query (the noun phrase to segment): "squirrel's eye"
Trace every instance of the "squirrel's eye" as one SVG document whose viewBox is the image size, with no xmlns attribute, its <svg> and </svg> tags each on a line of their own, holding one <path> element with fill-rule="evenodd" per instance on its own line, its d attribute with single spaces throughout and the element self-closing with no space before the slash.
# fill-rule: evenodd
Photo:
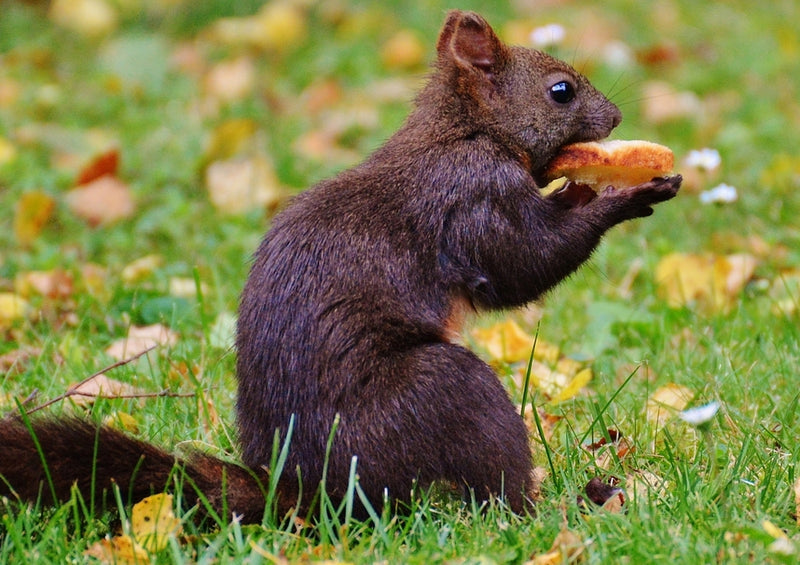
<svg viewBox="0 0 800 565">
<path fill-rule="evenodd" d="M 573 85 L 566 81 L 561 81 L 551 86 L 549 91 L 551 99 L 557 103 L 562 104 L 566 104 L 570 102 L 574 99 L 576 94 Z"/>
</svg>

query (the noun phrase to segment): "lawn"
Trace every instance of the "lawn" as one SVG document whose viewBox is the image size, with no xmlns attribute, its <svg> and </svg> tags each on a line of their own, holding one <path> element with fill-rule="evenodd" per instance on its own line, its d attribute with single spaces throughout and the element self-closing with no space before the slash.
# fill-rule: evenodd
<svg viewBox="0 0 800 565">
<path fill-rule="evenodd" d="M 631 1 L 486 3 L 310 1 L 260 2 L 122 0 L 6 1 L 0 7 L 0 404 L 3 414 L 33 409 L 65 394 L 70 386 L 130 355 L 142 343 L 157 343 L 157 350 L 109 371 L 102 399 L 72 395 L 37 412 L 54 415 L 77 412 L 173 450 L 203 449 L 235 459 L 233 319 L 251 255 L 274 213 L 291 195 L 359 161 L 400 126 L 433 56 L 437 33 L 447 7 L 481 11 L 508 42 L 531 44 L 531 31 L 555 23 L 540 39 L 543 48 L 571 63 L 620 106 L 625 118 L 613 137 L 656 141 L 672 148 L 686 183 L 676 199 L 658 207 L 654 216 L 613 229 L 588 264 L 532 309 L 478 317 L 464 334 L 464 341 L 493 364 L 517 404 L 527 399 L 532 448 L 545 479 L 536 517 L 518 517 L 494 506 L 482 512 L 439 491 L 424 495 L 409 514 L 348 523 L 324 514 L 301 525 L 270 515 L 258 527 L 222 522 L 198 529 L 187 515 L 182 534 L 147 557 L 158 562 L 514 563 L 583 561 L 589 563 L 793 563 L 800 548 L 796 467 L 800 432 L 800 153 L 800 5 L 792 0 L 777 1 L 756 9 L 748 2 Z M 79 563 L 98 541 L 117 534 L 120 513 L 92 514 L 76 498 L 55 509 L 33 509 L 13 501 L 0 502 L 0 562 Z M 593 477 L 623 488 L 623 508 L 601 508 L 580 500 Z M 557 537 L 575 546 L 571 553 L 549 552 Z M 734 187 L 735 199 L 713 199 L 719 185 Z M 537 344 L 527 392 L 522 392 L 535 335 Z M 137 341 L 130 334 L 143 326 L 155 332 Z"/>
</svg>

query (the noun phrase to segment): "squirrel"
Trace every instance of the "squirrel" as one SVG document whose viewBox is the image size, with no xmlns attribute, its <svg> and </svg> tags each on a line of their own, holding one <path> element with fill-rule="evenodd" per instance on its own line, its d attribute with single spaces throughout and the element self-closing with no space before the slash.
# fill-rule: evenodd
<svg viewBox="0 0 800 565">
<path fill-rule="evenodd" d="M 451 10 L 439 34 L 435 65 L 405 124 L 364 162 L 303 192 L 276 216 L 255 254 L 240 303 L 236 340 L 238 385 L 236 415 L 243 466 L 200 454 L 178 462 L 185 474 L 184 498 L 202 493 L 215 511 L 234 513 L 244 521 L 261 521 L 275 437 L 288 442 L 288 453 L 277 483 L 278 510 L 308 509 L 321 482 L 333 502 L 346 497 L 354 457 L 360 490 L 372 506 L 408 503 L 414 488 L 442 480 L 457 485 L 478 502 L 501 496 L 513 512 L 525 513 L 537 487 L 526 425 L 491 367 L 456 340 L 461 321 L 471 312 L 511 308 L 536 300 L 588 260 L 606 230 L 624 221 L 650 215 L 654 204 L 674 198 L 682 181 L 680 175 L 654 179 L 630 188 L 592 192 L 566 188 L 546 196 L 540 194 L 543 167 L 568 143 L 604 139 L 622 121 L 619 109 L 569 65 L 539 51 L 504 44 L 480 14 Z M 74 483 L 85 499 L 115 484 L 134 500 L 170 486 L 176 460 L 169 452 L 112 429 L 73 419 L 33 418 L 29 425 L 16 416 L 0 421 L 0 495 L 49 503 L 68 496 Z"/>
</svg>

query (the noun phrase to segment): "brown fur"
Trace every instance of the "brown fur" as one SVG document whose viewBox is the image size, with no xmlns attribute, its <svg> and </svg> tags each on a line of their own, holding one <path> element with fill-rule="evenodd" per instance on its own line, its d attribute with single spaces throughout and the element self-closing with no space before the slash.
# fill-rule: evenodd
<svg viewBox="0 0 800 565">
<path fill-rule="evenodd" d="M 280 492 L 287 507 L 295 500 L 298 469 L 307 494 L 299 502 L 304 509 L 322 478 L 328 440 L 335 418 L 340 418 L 328 459 L 326 489 L 335 502 L 345 496 L 352 458 L 356 457 L 359 484 L 373 505 L 380 507 L 384 499 L 407 501 L 414 485 L 443 479 L 457 484 L 480 500 L 502 495 L 513 510 L 522 511 L 535 487 L 526 427 L 491 368 L 471 352 L 452 341 L 455 321 L 462 310 L 516 307 L 536 299 L 584 263 L 607 229 L 623 221 L 652 214 L 652 205 L 675 196 L 681 178 L 658 179 L 624 190 L 589 195 L 573 187 L 544 198 L 535 181 L 558 149 L 568 143 L 604 138 L 621 121 L 619 110 L 569 66 L 542 53 L 502 44 L 480 15 L 457 11 L 449 13 L 438 42 L 436 68 L 405 125 L 364 163 L 299 195 L 274 221 L 257 252 L 241 301 L 237 334 L 238 422 L 244 464 L 265 476 L 276 429 L 284 439 L 291 417 L 295 424 Z M 103 486 L 112 479 L 137 492 L 163 486 L 174 461 L 166 453 L 115 432 L 101 431 L 100 456 Z M 78 478 L 85 487 L 87 466 L 74 460 L 91 461 L 94 428 L 87 428 L 67 441 L 69 445 L 84 444 L 76 453 L 60 448 L 59 430 L 81 427 L 76 424 L 39 424 L 37 432 L 62 486 Z M 221 468 L 236 476 L 238 499 L 228 504 L 239 513 L 256 519 L 264 502 L 253 481 L 230 465 L 207 459 L 185 463 L 187 475 L 218 501 Z M 16 456 L 36 465 L 24 430 L 0 425 L 0 442 L 17 441 Z M 0 471 L 17 491 L 40 477 L 0 464 Z M 574 90 L 573 99 L 554 99 L 549 88 L 567 82 Z M 148 466 L 132 487 L 126 477 L 142 455 Z M 25 499 L 39 487 L 24 487 Z M 109 463 L 103 458 L 125 452 Z"/>
</svg>

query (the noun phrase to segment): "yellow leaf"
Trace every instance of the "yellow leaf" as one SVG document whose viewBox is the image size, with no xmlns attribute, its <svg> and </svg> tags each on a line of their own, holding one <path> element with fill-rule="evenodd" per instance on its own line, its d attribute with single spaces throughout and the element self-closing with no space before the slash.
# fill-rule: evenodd
<svg viewBox="0 0 800 565">
<path fill-rule="evenodd" d="M 511 363 L 529 360 L 535 337 L 527 334 L 512 318 L 484 329 L 479 328 L 474 330 L 473 334 L 479 344 L 486 348 L 492 358 L 500 361 Z M 538 338 L 534 355 L 535 359 L 555 364 L 561 354 L 558 347 Z"/>
<path fill-rule="evenodd" d="M 121 565 L 144 564 L 150 562 L 149 555 L 146 550 L 139 545 L 129 536 L 117 536 L 111 539 L 104 539 L 97 542 L 84 552 L 84 555 L 95 558 L 104 564 L 114 564 Z"/>
<path fill-rule="evenodd" d="M 117 14 L 109 3 L 104 0 L 54 0 L 50 6 L 49 17 L 60 26 L 88 37 L 94 37 L 106 35 L 115 29 L 117 25 Z"/>
<path fill-rule="evenodd" d="M 132 507 L 131 527 L 133 535 L 140 544 L 147 550 L 151 552 L 158 552 L 166 547 L 171 536 L 175 536 L 181 532 L 181 521 L 173 514 L 173 496 L 163 493 L 147 497 Z"/>
<path fill-rule="evenodd" d="M 647 420 L 654 428 L 658 429 L 663 428 L 667 421 L 685 408 L 693 397 L 694 393 L 687 387 L 673 383 L 669 383 L 655 391 L 647 401 L 646 408 L 646 416 Z"/>
<path fill-rule="evenodd" d="M 17 155 L 17 151 L 14 145 L 4 137 L 0 136 L 0 166 L 9 162 L 13 161 Z M 2 106 L 1 102 L 0 106 Z"/>
<path fill-rule="evenodd" d="M 211 135 L 204 157 L 206 162 L 228 159 L 235 156 L 243 151 L 251 142 L 257 130 L 257 126 L 254 120 L 242 118 L 228 120 L 216 127 Z"/>
<path fill-rule="evenodd" d="M 759 260 L 748 254 L 736 254 L 725 256 L 674 253 L 662 258 L 656 269 L 656 280 L 660 294 L 671 307 L 677 308 L 696 303 L 702 307 L 715 311 L 726 311 L 733 305 L 736 299 L 747 283 L 752 277 Z"/>
<path fill-rule="evenodd" d="M 27 314 L 29 310 L 28 302 L 17 294 L 6 292 L 0 292 L 0 326 L 24 318 Z"/>
<path fill-rule="evenodd" d="M 567 385 L 563 388 L 552 398 L 551 402 L 555 404 L 558 403 L 563 402 L 576 396 L 592 379 L 592 372 L 591 368 L 585 368 L 578 372 Z"/>
<path fill-rule="evenodd" d="M 577 562 L 580 558 L 585 548 L 583 540 L 576 534 L 564 527 L 557 535 L 551 547 L 547 553 L 536 556 L 531 560 L 527 561 L 525 565 L 558 565 Z"/>
<path fill-rule="evenodd" d="M 117 411 L 106 416 L 103 420 L 104 427 L 106 426 L 133 433 L 138 432 L 138 423 L 134 416 L 126 412 Z"/>
<path fill-rule="evenodd" d="M 766 532 L 768 534 L 775 539 L 788 538 L 785 532 L 781 529 L 768 520 L 764 520 L 762 523 L 762 527 Z"/>
<path fill-rule="evenodd" d="M 46 193 L 39 191 L 31 191 L 23 194 L 17 203 L 14 218 L 14 233 L 19 243 L 25 246 L 30 245 L 38 236 L 51 217 L 55 208 L 55 201 Z"/>
<path fill-rule="evenodd" d="M 422 64 L 425 58 L 426 50 L 417 36 L 411 30 L 401 30 L 391 37 L 383 46 L 381 54 L 384 65 L 390 68 L 413 68 Z"/>
<path fill-rule="evenodd" d="M 163 257 L 156 254 L 151 254 L 139 258 L 133 261 L 124 267 L 121 273 L 121 277 L 124 282 L 129 283 L 137 282 L 148 277 L 158 268 L 164 263 Z"/>
<path fill-rule="evenodd" d="M 238 214 L 247 212 L 256 208 L 268 208 L 277 204 L 284 196 L 276 174 L 271 163 L 264 156 L 256 156 L 252 158 L 236 158 L 223 161 L 216 161 L 210 164 L 206 171 L 206 185 L 211 202 L 218 210 L 230 214 Z"/>
</svg>

